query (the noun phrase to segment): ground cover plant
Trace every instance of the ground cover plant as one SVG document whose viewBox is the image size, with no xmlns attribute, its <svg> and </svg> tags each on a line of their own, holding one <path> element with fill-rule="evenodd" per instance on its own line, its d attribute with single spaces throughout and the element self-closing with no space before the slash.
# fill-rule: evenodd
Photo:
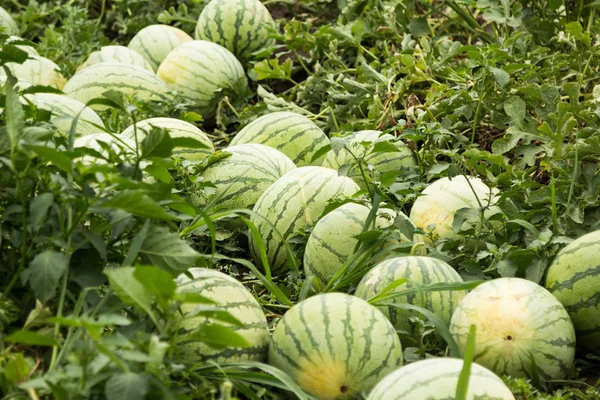
<svg viewBox="0 0 600 400">
<path fill-rule="evenodd" d="M 600 24 L 597 1 L 394 0 L 160 0 L 8 0 L 0 6 L 0 392 L 5 399 L 400 399 L 405 398 L 600 399 Z"/>
</svg>

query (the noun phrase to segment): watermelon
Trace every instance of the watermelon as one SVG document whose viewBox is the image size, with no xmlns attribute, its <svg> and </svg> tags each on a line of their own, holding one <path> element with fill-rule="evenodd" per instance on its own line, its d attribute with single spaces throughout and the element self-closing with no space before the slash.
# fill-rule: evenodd
<svg viewBox="0 0 600 400">
<path fill-rule="evenodd" d="M 330 201 L 336 197 L 349 196 L 360 190 L 350 178 L 339 176 L 335 170 L 321 167 L 300 167 L 285 174 L 266 189 L 256 202 L 251 220 L 256 226 L 266 248 L 267 257 L 271 271 L 282 270 L 285 266 L 288 254 L 285 247 L 285 242 L 298 234 L 302 234 L 303 230 L 312 228 L 316 223 Z M 250 249 L 256 260 L 260 263 L 260 253 L 255 240 L 250 240 Z"/>
<path fill-rule="evenodd" d="M 517 278 L 501 278 L 483 283 L 464 297 L 452 316 L 450 330 L 461 350 L 465 349 L 470 327 L 473 323 L 477 328 L 474 361 L 490 369 L 500 375 L 507 374 L 517 378 L 531 376 L 531 356 L 535 361 L 540 376 L 547 380 L 565 379 L 573 366 L 575 351 L 575 331 L 567 311 L 553 295 L 542 287 L 528 280 Z"/>
<path fill-rule="evenodd" d="M 242 144 L 235 146 L 230 146 L 223 151 L 231 155 L 222 159 L 206 168 L 202 174 L 205 181 L 209 181 L 216 186 L 216 191 L 205 198 L 205 202 L 209 201 L 218 196 L 218 206 L 226 208 L 252 208 L 260 196 L 269 186 L 286 173 L 296 168 L 293 162 L 282 153 L 265 145 L 255 144 Z"/>
<path fill-rule="evenodd" d="M 121 93 L 126 96 L 134 96 L 141 100 L 149 101 L 154 100 L 170 100 L 169 87 L 153 73 L 145 69 L 133 65 L 114 63 L 102 63 L 93 65 L 78 72 L 70 79 L 64 87 L 64 92 L 70 97 L 87 104 L 90 100 L 101 97 L 104 92 L 111 90 Z M 98 111 L 104 110 L 108 106 L 100 105 L 92 105 L 91 108 Z"/>
<path fill-rule="evenodd" d="M 354 254 L 355 245 L 359 242 L 354 237 L 362 232 L 371 209 L 361 204 L 347 203 L 330 212 L 317 222 L 308 239 L 304 254 L 304 269 L 307 276 L 316 276 L 322 284 L 326 284 L 342 267 L 345 262 Z M 397 216 L 397 213 L 389 209 L 379 209 L 374 228 L 370 227 L 366 230 L 381 229 L 389 227 Z M 394 242 L 383 240 L 375 251 L 384 247 Z"/>
<path fill-rule="evenodd" d="M 498 190 L 492 190 L 482 181 L 478 178 L 459 175 L 452 178 L 442 178 L 429 185 L 415 201 L 410 212 L 410 217 L 416 226 L 428 232 L 433 233 L 434 238 L 443 239 L 458 239 L 462 237 L 453 230 L 454 216 L 458 210 L 465 208 L 479 209 L 479 201 L 483 206 L 496 204 Z M 484 212 L 487 217 L 499 211 L 495 206 Z M 465 222 L 475 226 L 479 221 L 479 216 L 469 219 Z"/>
<path fill-rule="evenodd" d="M 329 145 L 329 140 L 322 130 L 306 117 L 295 113 L 287 112 L 274 112 L 261 117 L 244 127 L 231 141 L 232 145 L 247 143 L 260 143 L 275 148 L 289 157 L 298 167 L 322 164 L 322 159 L 311 161 L 317 152 Z"/>
<path fill-rule="evenodd" d="M 157 70 L 157 75 L 173 89 L 181 93 L 183 97 L 195 103 L 199 112 L 206 118 L 214 116 L 218 102 L 226 95 L 238 96 L 248 91 L 248 84 L 244 69 L 240 63 L 230 51 L 217 44 L 202 40 L 194 40 L 182 44 L 169 53 Z"/>
<path fill-rule="evenodd" d="M 200 305 L 193 303 L 184 303 L 180 307 L 183 316 L 179 322 L 178 333 L 182 340 L 177 345 L 178 354 L 182 360 L 195 363 L 210 361 L 221 362 L 230 362 L 247 360 L 256 361 L 264 361 L 267 356 L 269 341 L 269 332 L 266 318 L 260 305 L 250 292 L 239 282 L 235 279 L 218 271 L 202 268 L 193 268 L 188 271 L 192 276 L 193 280 L 183 274 L 177 278 L 177 289 L 179 293 L 189 292 L 196 293 L 213 301 L 215 306 L 228 312 L 240 322 L 242 326 L 233 326 L 227 322 L 218 321 L 218 325 L 225 325 L 229 326 L 246 340 L 251 346 L 246 348 L 229 347 L 221 349 L 215 349 L 199 341 L 186 339 L 182 336 L 195 330 L 202 325 L 216 323 L 213 319 L 202 316 L 188 316 Z"/>
<path fill-rule="evenodd" d="M 412 363 L 396 370 L 380 381 L 369 395 L 367 400 L 395 400 L 414 399 L 441 400 L 454 399 L 460 374 L 463 368 L 463 360 L 451 358 L 431 358 Z M 515 398 L 510 390 L 499 377 L 486 368 L 476 363 L 472 363 L 466 398 L 468 400 L 514 400 Z"/>
<path fill-rule="evenodd" d="M 448 264 L 435 258 L 418 256 L 408 256 L 389 259 L 377 265 L 364 276 L 357 287 L 355 295 L 366 300 L 373 298 L 395 281 L 402 278 L 413 280 L 419 284 L 424 285 L 436 283 L 450 283 L 463 281 L 459 274 Z M 464 291 L 437 291 L 437 292 L 424 292 L 424 303 L 420 305 L 419 294 L 414 294 L 394 298 L 388 302 L 400 304 L 405 303 L 422 307 L 432 312 L 437 316 L 448 326 L 452 315 L 454 311 L 464 296 Z M 415 311 L 404 310 L 391 306 L 380 306 L 380 310 L 388 317 L 396 329 L 409 337 L 417 344 L 421 344 L 421 339 L 411 318 L 424 318 L 421 314 Z M 402 290 L 415 286 L 409 281 L 395 290 Z"/>
<path fill-rule="evenodd" d="M 53 87 L 60 90 L 64 88 L 66 80 L 60 71 L 60 68 L 55 63 L 48 59 L 43 57 L 30 55 L 28 59 L 23 64 L 11 63 L 5 63 L 15 77 L 30 83 L 33 85 L 40 85 Z M 6 75 L 4 69 L 0 69 L 0 76 Z"/>
<path fill-rule="evenodd" d="M 18 35 L 19 31 L 18 25 L 16 23 L 9 12 L 4 9 L 5 8 L 0 7 L 0 33 L 3 33 L 7 35 Z"/>
<path fill-rule="evenodd" d="M 152 118 L 140 121 L 135 124 L 130 126 L 121 133 L 121 136 L 134 140 L 137 130 L 137 139 L 140 144 L 153 127 L 164 129 L 168 131 L 171 138 L 191 138 L 203 144 L 205 148 L 179 148 L 177 147 L 173 149 L 173 155 L 186 160 L 200 161 L 214 152 L 214 146 L 212 142 L 205 133 L 194 125 L 188 122 L 173 118 L 166 118 L 161 117 L 157 118 Z"/>
<path fill-rule="evenodd" d="M 226 48 L 240 59 L 246 58 L 253 52 L 272 45 L 274 41 L 269 38 L 269 30 L 275 30 L 275 24 L 267 8 L 258 0 L 211 0 L 202 11 L 196 24 L 195 35 L 196 39 L 206 40 L 217 43 Z"/>
<path fill-rule="evenodd" d="M 77 72 L 91 66 L 102 63 L 120 63 L 134 65 L 154 73 L 154 70 L 148 61 L 136 51 L 124 46 L 117 45 L 103 46 L 99 51 L 92 52 L 87 58 L 84 63 L 77 68 Z"/>
<path fill-rule="evenodd" d="M 74 149 L 81 148 L 91 149 L 96 151 L 106 158 L 110 155 L 100 142 L 107 144 L 112 148 L 114 152 L 133 162 L 135 155 L 135 144 L 132 140 L 125 138 L 118 138 L 106 132 L 90 134 L 75 139 L 74 144 Z M 85 155 L 80 160 L 84 166 L 88 166 L 99 165 L 107 163 L 105 159 L 96 157 L 89 155 Z"/>
<path fill-rule="evenodd" d="M 353 156 L 357 157 L 373 167 L 373 170 L 380 174 L 399 171 L 417 166 L 416 160 L 412 152 L 404 143 L 399 140 L 395 140 L 394 136 L 388 134 L 382 135 L 382 132 L 375 130 L 357 131 L 346 138 L 346 147 L 341 149 L 336 153 L 333 149 L 328 152 L 323 162 L 322 166 L 338 170 L 342 168 L 347 171 L 346 175 L 350 177 L 358 183 L 362 188 L 366 186 L 357 161 Z M 397 151 L 391 151 L 387 148 L 385 152 L 373 152 L 374 146 L 381 142 L 389 142 Z M 372 173 L 365 169 L 365 174 L 368 176 Z"/>
<path fill-rule="evenodd" d="M 363 300 L 353 296 L 341 293 L 329 293 L 312 297 L 297 304 L 288 311 L 278 323 L 273 334 L 269 351 L 269 363 L 287 373 L 307 392 L 323 400 L 353 398 L 372 389 L 378 381 L 401 365 L 403 361 L 401 343 L 393 327 L 381 312 Z"/>
<path fill-rule="evenodd" d="M 82 103 L 63 95 L 48 93 L 37 93 L 23 96 L 24 100 L 33 104 L 39 109 L 50 111 L 52 114 L 51 122 L 55 125 L 60 133 L 66 134 L 70 131 L 73 120 L 79 115 L 75 132 L 76 136 L 82 136 L 102 131 L 104 127 L 103 121 L 91 108 L 87 107 Z"/>
<path fill-rule="evenodd" d="M 128 47 L 140 54 L 147 60 L 155 72 L 160 64 L 173 49 L 183 43 L 193 40 L 186 32 L 172 26 L 156 24 L 147 26 L 139 31 L 129 42 Z"/>
<path fill-rule="evenodd" d="M 31 56 L 40 56 L 40 55 L 34 47 L 26 45 L 16 45 L 17 48 L 24 51 L 30 55 Z M 23 40 L 23 39 L 17 36 L 12 36 L 7 39 L 5 43 L 9 44 L 12 42 Z M 1 21 L 0 24 L 1 26 Z"/>
<path fill-rule="evenodd" d="M 596 355 L 600 355 L 600 229 L 583 236 L 572 242 L 559 253 L 548 269 L 545 286 L 562 304 L 568 312 L 575 327 L 577 335 L 577 343 L 580 349 L 592 352 Z"/>
</svg>

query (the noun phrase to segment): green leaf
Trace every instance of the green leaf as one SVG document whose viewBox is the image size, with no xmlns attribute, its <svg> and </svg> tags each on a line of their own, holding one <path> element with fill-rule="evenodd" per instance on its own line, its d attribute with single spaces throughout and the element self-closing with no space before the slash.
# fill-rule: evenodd
<svg viewBox="0 0 600 400">
<path fill-rule="evenodd" d="M 408 26 L 409 31 L 412 35 L 417 36 L 425 36 L 431 34 L 431 29 L 428 23 L 427 18 L 423 17 L 419 17 L 412 19 Z"/>
<path fill-rule="evenodd" d="M 114 375 L 106 382 L 105 393 L 107 400 L 143 400 L 149 391 L 149 381 L 147 376 L 140 374 L 126 372 L 128 373 L 118 373 Z"/>
<path fill-rule="evenodd" d="M 103 208 L 123 210 L 135 215 L 151 219 L 167 220 L 174 220 L 176 217 L 168 213 L 165 209 L 149 196 L 141 190 L 137 190 L 127 189 L 119 192 L 109 199 L 101 204 Z"/>
<path fill-rule="evenodd" d="M 106 273 L 111 287 L 117 295 L 124 303 L 138 308 L 144 311 L 154 320 L 155 320 L 151 307 L 152 301 L 152 292 L 141 284 L 134 276 L 135 268 L 131 267 L 124 267 L 104 272 Z"/>
<path fill-rule="evenodd" d="M 45 217 L 53 203 L 55 197 L 50 193 L 43 193 L 36 196 L 30 203 L 29 207 L 28 224 L 34 231 L 38 230 L 42 221 Z"/>
<path fill-rule="evenodd" d="M 218 306 L 204 305 L 198 305 L 191 311 L 186 314 L 186 318 L 193 318 L 197 316 L 200 316 L 211 319 L 229 323 L 236 326 L 240 326 L 244 325 L 240 321 L 227 311 L 224 310 Z"/>
<path fill-rule="evenodd" d="M 23 277 L 29 284 L 35 293 L 37 298 L 43 303 L 54 297 L 60 279 L 67 268 L 70 260 L 62 253 L 50 250 L 46 250 L 35 257 L 31 262 L 28 269 L 23 272 Z"/>
<path fill-rule="evenodd" d="M 144 287 L 153 293 L 160 296 L 169 297 L 174 293 L 177 286 L 171 275 L 167 272 L 156 267 L 148 266 L 137 266 L 135 269 L 134 276 Z"/>
<path fill-rule="evenodd" d="M 141 158 L 144 159 L 151 157 L 157 157 L 166 158 L 171 156 L 174 146 L 173 140 L 169 135 L 165 129 L 153 127 L 142 141 L 141 146 L 142 153 Z"/>
<path fill-rule="evenodd" d="M 177 339 L 178 342 L 189 341 L 200 341 L 214 348 L 237 347 L 245 348 L 250 346 L 246 339 L 231 328 L 216 324 L 202 324 L 199 328 L 186 335 L 179 336 Z"/>
<path fill-rule="evenodd" d="M 283 64 L 280 64 L 278 59 L 272 59 L 264 60 L 259 62 L 254 66 L 253 70 L 256 74 L 257 81 L 268 79 L 276 79 L 291 80 L 292 66 L 292 61 L 288 57 Z"/>
<path fill-rule="evenodd" d="M 470 328 L 464 353 L 464 360 L 462 369 L 458 379 L 455 397 L 456 400 L 466 400 L 467 398 L 468 389 L 469 381 L 471 373 L 471 368 L 473 361 L 475 351 L 476 337 L 476 325 L 471 325 Z"/>
<path fill-rule="evenodd" d="M 0 60 L 4 63 L 12 62 L 13 63 L 21 64 L 28 59 L 28 54 L 24 51 L 17 47 L 15 41 L 10 44 L 5 44 L 1 47 L 0 52 Z M 20 68 L 17 65 L 16 68 Z"/>
<path fill-rule="evenodd" d="M 45 146 L 29 145 L 28 144 L 27 149 L 31 150 L 37 154 L 41 158 L 51 163 L 66 172 L 70 172 L 72 169 L 72 160 L 63 152 Z"/>
<path fill-rule="evenodd" d="M 399 152 L 399 148 L 393 143 L 388 141 L 379 141 L 374 144 L 373 148 L 372 153 L 392 153 Z"/>
<path fill-rule="evenodd" d="M 151 226 L 146 238 L 143 243 L 140 252 L 147 261 L 151 264 L 164 269 L 173 274 L 178 274 L 186 271 L 194 265 L 200 254 L 191 248 L 185 241 L 181 239 L 177 233 L 172 232 L 166 227 Z"/>
<path fill-rule="evenodd" d="M 524 100 L 517 96 L 513 96 L 504 101 L 504 109 L 506 113 L 510 118 L 513 124 L 519 128 L 522 129 L 523 122 L 525 118 L 526 114 L 526 104 Z"/>
<path fill-rule="evenodd" d="M 510 80 L 510 75 L 505 71 L 501 69 L 493 67 L 490 67 L 490 72 L 493 74 L 494 78 L 500 87 L 504 87 Z"/>
<path fill-rule="evenodd" d="M 6 128 L 10 142 L 11 153 L 15 152 L 18 143 L 22 135 L 25 124 L 25 118 L 23 109 L 18 97 L 18 96 L 13 87 L 10 83 L 10 79 L 7 79 L 6 86 L 5 111 L 6 113 Z"/>
<path fill-rule="evenodd" d="M 33 346 L 46 346 L 50 347 L 58 345 L 55 339 L 49 336 L 33 332 L 25 331 L 17 331 L 8 336 L 5 340 L 12 343 L 16 343 L 28 345 Z"/>
</svg>

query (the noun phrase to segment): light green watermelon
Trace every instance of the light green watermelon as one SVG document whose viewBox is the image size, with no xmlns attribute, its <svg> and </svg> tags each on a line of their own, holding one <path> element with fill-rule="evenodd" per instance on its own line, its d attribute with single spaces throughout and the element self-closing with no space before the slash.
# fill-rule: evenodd
<svg viewBox="0 0 600 400">
<path fill-rule="evenodd" d="M 73 120 L 78 116 L 75 132 L 77 136 L 82 136 L 94 133 L 98 133 L 102 131 L 104 127 L 103 121 L 91 108 L 87 107 L 83 103 L 63 95 L 48 93 L 38 93 L 34 94 L 23 95 L 24 101 L 31 103 L 40 109 L 50 111 L 52 114 L 51 122 L 55 125 L 60 133 L 66 134 L 70 131 Z"/>
<path fill-rule="evenodd" d="M 84 63 L 77 68 L 77 72 L 94 65 L 104 63 L 121 63 L 138 66 L 151 72 L 154 73 L 154 70 L 148 61 L 136 51 L 124 46 L 117 45 L 103 46 L 99 51 L 92 52 L 87 58 Z"/>
<path fill-rule="evenodd" d="M 135 124 L 130 126 L 121 133 L 121 136 L 135 140 L 135 136 L 137 131 L 137 140 L 140 144 L 153 127 L 167 130 L 171 138 L 191 138 L 203 144 L 205 148 L 182 148 L 174 147 L 172 154 L 186 160 L 201 161 L 215 151 L 213 143 L 205 133 L 194 125 L 185 121 L 173 118 L 157 117 L 159 118 L 152 118 L 140 121 Z"/>
<path fill-rule="evenodd" d="M 195 30 L 195 38 L 217 43 L 226 48 L 241 60 L 248 57 L 250 53 L 272 45 L 274 41 L 269 38 L 269 28 L 274 29 L 275 24 L 267 8 L 258 0 L 211 0 L 201 12 Z"/>
<path fill-rule="evenodd" d="M 68 96 L 86 104 L 94 98 L 101 98 L 104 92 L 111 90 L 121 93 L 126 96 L 133 96 L 141 100 L 149 101 L 153 100 L 157 101 L 170 99 L 169 87 L 152 72 L 134 65 L 115 63 L 103 63 L 94 65 L 77 72 L 66 84 L 63 91 Z M 92 105 L 93 110 L 100 111 L 106 109 L 105 105 Z"/>
<path fill-rule="evenodd" d="M 370 212 L 370 208 L 360 204 L 352 203 L 347 203 L 330 212 L 317 222 L 308 239 L 304 254 L 304 267 L 306 276 L 316 276 L 322 284 L 326 284 L 342 267 L 345 262 L 354 254 L 354 249 L 358 241 L 355 237 L 361 233 Z M 379 209 L 374 228 L 370 226 L 367 230 L 388 228 L 399 214 L 389 209 Z M 396 242 L 383 240 L 375 251 Z M 408 217 L 403 215 L 409 222 Z"/>
<path fill-rule="evenodd" d="M 356 297 L 340 293 L 330 293 L 312 297 L 297 304 L 288 311 L 278 323 L 274 332 L 269 350 L 269 363 L 289 374 L 304 390 L 320 399 L 326 400 L 354 398 L 372 389 L 378 381 L 401 365 L 403 360 L 401 343 L 393 327 L 381 312 L 363 300 Z"/>
<path fill-rule="evenodd" d="M 178 292 L 193 292 L 212 300 L 216 306 L 227 311 L 240 322 L 242 326 L 233 326 L 225 322 L 218 321 L 219 325 L 229 326 L 246 340 L 251 346 L 246 348 L 229 347 L 222 349 L 216 349 L 196 340 L 184 340 L 178 343 L 177 348 L 179 356 L 182 360 L 196 363 L 209 361 L 230 362 L 247 360 L 258 361 L 264 361 L 267 356 L 269 341 L 269 332 L 266 318 L 260 305 L 249 291 L 237 280 L 227 275 L 214 270 L 202 268 L 192 268 L 188 272 L 192 274 L 193 280 L 182 274 L 177 278 Z M 215 323 L 215 320 L 202 316 L 185 317 L 197 308 L 199 304 L 185 303 L 180 306 L 183 316 L 180 322 L 178 332 L 180 337 L 195 330 L 202 325 Z"/>
<path fill-rule="evenodd" d="M 14 76 L 19 79 L 30 83 L 33 85 L 40 85 L 53 87 L 60 90 L 64 88 L 66 80 L 60 71 L 60 68 L 52 61 L 46 58 L 39 56 L 30 55 L 28 59 L 23 64 L 11 63 L 7 63 L 6 65 Z M 6 74 L 4 69 L 0 69 L 0 77 Z"/>
<path fill-rule="evenodd" d="M 0 8 L 0 32 L 9 35 L 18 35 L 19 31 L 18 26 L 8 11 L 1 7 Z"/>
<path fill-rule="evenodd" d="M 276 149 L 288 156 L 297 166 L 320 165 L 323 158 L 311 162 L 312 158 L 320 150 L 329 145 L 329 140 L 322 130 L 306 117 L 292 112 L 276 112 L 265 115 L 250 123 L 233 138 L 231 144 L 256 143 L 263 144 Z"/>
<path fill-rule="evenodd" d="M 251 221 L 255 224 L 266 248 L 267 256 L 272 271 L 276 271 L 284 268 L 288 254 L 284 246 L 285 242 L 304 230 L 314 226 L 327 206 L 329 201 L 337 197 L 350 196 L 360 189 L 350 178 L 339 176 L 335 170 L 321 167 L 301 167 L 288 172 L 266 189 L 254 206 Z M 260 261 L 260 253 L 255 241 L 251 239 L 250 246 L 251 250 L 256 260 Z M 282 235 L 277 234 L 273 227 Z"/>
<path fill-rule="evenodd" d="M 336 153 L 333 149 L 328 152 L 323 162 L 322 166 L 338 170 L 345 169 L 347 175 L 357 182 L 361 187 L 365 187 L 365 183 L 356 159 L 351 154 L 362 160 L 367 164 L 371 165 L 376 172 L 380 175 L 388 172 L 404 170 L 418 165 L 411 150 L 402 142 L 389 134 L 382 135 L 381 131 L 373 130 L 357 131 L 344 139 L 348 141 L 345 147 L 341 149 Z M 373 152 L 374 147 L 381 142 L 388 142 L 394 146 L 397 151 Z M 366 175 L 370 176 L 371 172 L 365 170 Z"/>
<path fill-rule="evenodd" d="M 121 155 L 123 158 L 128 159 L 133 162 L 135 161 L 135 144 L 131 139 L 117 137 L 105 132 L 100 133 L 94 133 L 79 137 L 74 142 L 74 149 L 81 148 L 85 148 L 94 150 L 101 154 L 104 158 L 101 158 L 89 155 L 83 156 L 80 161 L 86 166 L 90 166 L 107 163 L 108 162 L 104 159 L 109 157 L 109 152 L 99 143 L 101 142 L 109 145 L 115 153 Z"/>
<path fill-rule="evenodd" d="M 496 203 L 498 190 L 491 190 L 480 178 L 472 177 L 467 178 L 461 175 L 450 178 L 442 178 L 429 185 L 416 200 L 413 205 L 410 214 L 411 219 L 417 227 L 421 228 L 426 232 L 431 232 L 439 239 L 457 239 L 461 237 L 452 228 L 454 216 L 458 210 L 465 208 L 480 208 L 480 202 L 482 206 L 492 205 Z M 497 208 L 493 207 L 486 211 L 486 217 L 498 212 Z M 467 221 L 472 225 L 477 225 L 479 218 Z"/>
<path fill-rule="evenodd" d="M 438 283 L 451 283 L 463 281 L 459 274 L 448 264 L 435 258 L 418 256 L 410 256 L 406 257 L 398 257 L 386 260 L 377 265 L 364 276 L 357 287 L 355 295 L 366 300 L 373 298 L 395 281 L 402 278 L 407 278 L 423 285 Z M 465 295 L 464 291 L 438 291 L 424 293 L 424 303 L 420 304 L 418 293 L 392 299 L 388 302 L 399 304 L 405 303 L 422 307 L 432 312 L 437 316 L 448 326 L 453 312 Z M 409 337 L 419 345 L 421 338 L 417 335 L 415 324 L 409 320 L 413 317 L 424 319 L 423 315 L 415 311 L 404 310 L 391 306 L 378 307 L 390 320 L 396 329 Z M 415 286 L 409 281 L 394 290 L 403 290 Z"/>
<path fill-rule="evenodd" d="M 572 242 L 559 253 L 548 269 L 545 286 L 562 304 L 570 315 L 576 330 L 578 347 L 583 350 L 592 352 L 600 356 L 600 230 L 586 234 Z"/>
<path fill-rule="evenodd" d="M 526 377 L 531 376 L 532 355 L 541 377 L 547 380 L 565 379 L 573 366 L 575 351 L 575 331 L 567 311 L 553 295 L 542 287 L 528 280 L 517 278 L 499 278 L 482 284 L 468 294 L 458 306 L 451 319 L 450 330 L 462 352 L 467 342 L 470 327 L 473 323 L 477 327 L 474 361 L 490 369 L 499 375 L 507 374 L 516 377 Z"/>
<path fill-rule="evenodd" d="M 226 95 L 237 96 L 248 90 L 248 84 L 244 69 L 235 56 L 227 49 L 217 44 L 202 40 L 194 40 L 182 44 L 169 53 L 157 70 L 157 74 L 171 89 L 179 92 L 187 99 L 194 102 L 199 112 L 206 118 L 214 116 L 218 102 Z"/>
<path fill-rule="evenodd" d="M 142 55 L 150 64 L 155 72 L 162 62 L 172 50 L 181 44 L 194 40 L 185 32 L 172 26 L 156 24 L 147 26 L 139 31 L 129 42 L 128 47 Z"/>
<path fill-rule="evenodd" d="M 463 368 L 463 360 L 451 358 L 431 358 L 412 363 L 400 368 L 388 375 L 381 381 L 377 385 L 369 395 L 367 400 L 445 400 L 454 399 L 460 374 Z M 515 398 L 510 390 L 499 377 L 484 367 L 472 362 L 466 400 L 514 400 Z"/>
<path fill-rule="evenodd" d="M 204 180 L 210 182 L 216 186 L 213 192 L 203 199 L 207 202 L 217 197 L 219 207 L 230 208 L 252 208 L 262 193 L 279 178 L 296 167 L 292 161 L 282 153 L 265 145 L 255 144 L 243 144 L 235 146 L 230 146 L 222 151 L 229 153 L 228 157 L 222 159 L 206 168 L 202 174 Z"/>
</svg>

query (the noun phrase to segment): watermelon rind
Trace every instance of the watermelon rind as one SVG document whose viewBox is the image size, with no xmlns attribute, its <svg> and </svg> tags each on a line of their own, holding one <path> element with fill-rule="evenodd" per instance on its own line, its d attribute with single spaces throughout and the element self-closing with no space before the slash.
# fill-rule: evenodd
<svg viewBox="0 0 600 400">
<path fill-rule="evenodd" d="M 474 361 L 488 368 L 500 376 L 506 374 L 518 378 L 532 377 L 535 373 L 532 369 L 532 364 L 536 365 L 538 373 L 543 379 L 552 380 L 565 379 L 573 366 L 575 351 L 575 331 L 569 315 L 561 303 L 549 292 L 544 288 L 531 281 L 519 278 L 498 278 L 482 284 L 465 296 L 455 311 L 451 319 L 450 330 L 462 352 L 465 348 L 471 324 L 476 326 L 476 340 Z"/>
<path fill-rule="evenodd" d="M 366 400 L 407 400 L 412 399 L 443 400 L 454 399 L 460 375 L 464 365 L 463 360 L 451 358 L 431 358 L 412 363 L 395 370 L 378 383 L 369 395 Z M 466 396 L 466 400 L 514 400 L 515 398 L 511 391 L 504 383 L 502 379 L 486 368 L 476 363 L 472 363 Z"/>
<path fill-rule="evenodd" d="M 567 245 L 557 256 L 548 268 L 545 283 L 545 287 L 558 299 L 568 312 L 575 327 L 577 335 L 577 346 L 584 351 L 591 352 L 596 355 L 600 355 L 600 229 L 584 235 Z"/>
<path fill-rule="evenodd" d="M 121 63 L 134 65 L 154 73 L 154 70 L 148 61 L 136 51 L 124 46 L 117 45 L 103 46 L 100 50 L 90 53 L 86 60 L 76 69 L 79 71 L 94 65 L 101 63 Z"/>
<path fill-rule="evenodd" d="M 1 7 L 0 8 L 0 27 L 3 34 L 10 35 L 18 35 L 19 31 L 17 23 L 15 21 L 7 10 Z"/>
<path fill-rule="evenodd" d="M 11 63 L 7 63 L 5 64 L 16 78 L 28 82 L 33 85 L 49 86 L 62 91 L 67 81 L 60 71 L 60 67 L 52 61 L 44 57 L 32 55 L 29 55 L 29 57 L 23 64 Z M 0 76 L 6 75 L 4 69 L 0 69 Z"/>
<path fill-rule="evenodd" d="M 131 40 L 128 45 L 129 48 L 136 51 L 144 57 L 150 64 L 155 72 L 162 62 L 172 50 L 181 44 L 193 40 L 193 38 L 185 32 L 178 28 L 167 25 L 156 24 L 147 26 L 140 30 Z"/>
<path fill-rule="evenodd" d="M 401 365 L 403 361 L 401 342 L 391 324 L 380 311 L 363 300 L 353 296 L 341 293 L 329 293 L 312 297 L 297 304 L 288 311 L 278 323 L 274 331 L 269 349 L 269 363 L 290 375 L 304 390 L 322 400 L 353 398 L 372 389 L 378 381 Z"/>
<path fill-rule="evenodd" d="M 215 306 L 228 312 L 241 323 L 241 326 L 233 326 L 232 324 L 202 316 L 193 316 L 186 318 L 186 316 L 194 311 L 199 305 L 192 303 L 185 303 L 180 306 L 183 317 L 179 320 L 178 331 L 179 336 L 192 332 L 203 324 L 217 324 L 228 326 L 245 339 L 251 346 L 242 348 L 237 347 L 215 348 L 197 340 L 183 340 L 177 344 L 177 352 L 181 360 L 196 363 L 211 361 L 220 362 L 249 361 L 264 361 L 267 356 L 269 341 L 269 332 L 266 318 L 260 305 L 251 293 L 236 279 L 221 272 L 204 268 L 192 268 L 188 272 L 192 275 L 192 279 L 182 273 L 177 279 L 177 292 L 193 292 L 213 301 Z"/>
</svg>

